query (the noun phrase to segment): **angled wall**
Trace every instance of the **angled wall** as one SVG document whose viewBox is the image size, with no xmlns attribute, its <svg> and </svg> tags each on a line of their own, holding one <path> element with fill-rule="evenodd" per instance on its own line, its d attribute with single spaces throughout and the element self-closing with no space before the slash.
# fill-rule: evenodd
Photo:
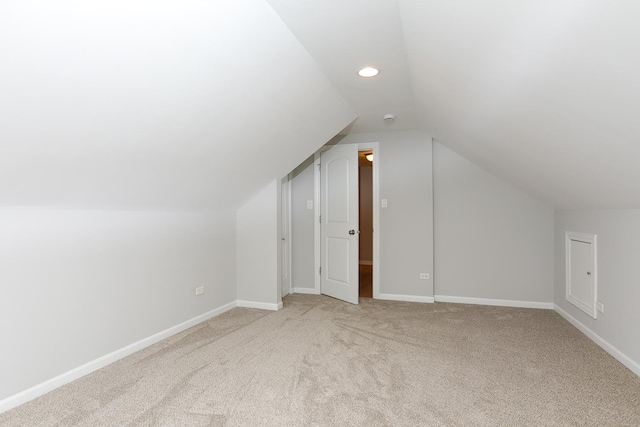
<svg viewBox="0 0 640 427">
<path fill-rule="evenodd" d="M 80 209 L 169 210 L 199 210 L 236 209 L 277 176 L 283 176 L 356 118 L 351 108 L 265 0 L 241 0 L 222 2 L 191 1 L 154 3 L 96 0 L 86 3 L 14 1 L 0 2 L 0 94 L 0 182 L 12 185 L 0 185 L 0 206 L 44 206 Z"/>
<path fill-rule="evenodd" d="M 489 4 L 471 0 L 451 1 L 398 0 L 413 96 L 416 102 L 420 127 L 426 130 L 455 151 L 492 174 L 557 208 L 574 209 L 640 208 L 640 169 L 637 164 L 640 153 L 640 144 L 636 143 L 640 125 L 633 113 L 640 108 L 640 86 L 632 84 L 640 71 L 640 58 L 637 54 L 640 33 L 638 5 L 632 1 L 597 2 L 523 1 L 495 0 Z"/>
<path fill-rule="evenodd" d="M 553 210 L 535 198 L 516 189 L 437 142 L 434 145 L 434 168 L 435 288 L 436 300 L 517 305 L 551 308 L 553 299 Z"/>
</svg>

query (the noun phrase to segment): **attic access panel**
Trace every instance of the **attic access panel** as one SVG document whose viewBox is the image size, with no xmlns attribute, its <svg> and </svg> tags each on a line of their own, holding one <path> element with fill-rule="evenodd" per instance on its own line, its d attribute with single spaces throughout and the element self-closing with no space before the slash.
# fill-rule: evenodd
<svg viewBox="0 0 640 427">
<path fill-rule="evenodd" d="M 575 306 L 593 318 L 597 319 L 597 309 L 596 305 L 597 297 L 597 267 L 596 248 L 597 236 L 588 234 L 572 232 L 566 232 L 565 236 L 566 268 L 566 299 Z"/>
</svg>

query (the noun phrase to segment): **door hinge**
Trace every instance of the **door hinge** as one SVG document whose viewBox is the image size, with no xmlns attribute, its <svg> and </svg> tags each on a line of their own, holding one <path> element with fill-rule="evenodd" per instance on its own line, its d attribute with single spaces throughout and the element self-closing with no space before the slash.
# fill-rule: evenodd
<svg viewBox="0 0 640 427">
<path fill-rule="evenodd" d="M 319 215 L 319 223 L 321 223 L 321 215 Z"/>
<path fill-rule="evenodd" d="M 321 275 L 321 267 L 319 267 L 319 275 Z"/>
</svg>

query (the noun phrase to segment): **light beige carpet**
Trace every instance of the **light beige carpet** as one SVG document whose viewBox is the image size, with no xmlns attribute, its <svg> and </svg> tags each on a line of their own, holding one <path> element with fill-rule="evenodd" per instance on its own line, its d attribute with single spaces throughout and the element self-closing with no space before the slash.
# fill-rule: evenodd
<svg viewBox="0 0 640 427">
<path fill-rule="evenodd" d="M 392 426 L 564 425 L 587 426 L 640 426 L 640 379 L 552 311 L 449 304 L 415 304 L 362 299 L 357 307 L 324 296 L 295 295 L 285 298 L 283 311 L 273 312 L 236 308 L 0 416 L 0 425 L 21 426 L 315 426 L 335 425 Z"/>
</svg>

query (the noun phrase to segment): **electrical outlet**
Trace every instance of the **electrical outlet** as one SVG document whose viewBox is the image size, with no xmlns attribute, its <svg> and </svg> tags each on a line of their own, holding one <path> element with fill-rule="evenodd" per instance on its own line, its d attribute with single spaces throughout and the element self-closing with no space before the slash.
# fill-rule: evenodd
<svg viewBox="0 0 640 427">
<path fill-rule="evenodd" d="M 419 278 L 422 280 L 428 280 L 430 279 L 430 275 L 427 273 L 420 273 Z"/>
<path fill-rule="evenodd" d="M 596 307 L 597 311 L 603 314 L 604 314 L 604 305 L 600 302 L 596 302 Z"/>
<path fill-rule="evenodd" d="M 306 204 L 306 208 L 309 210 L 312 210 L 313 208 L 313 200 L 307 200 Z"/>
<path fill-rule="evenodd" d="M 204 287 L 202 286 L 195 288 L 195 295 L 200 295 L 204 293 Z"/>
</svg>

